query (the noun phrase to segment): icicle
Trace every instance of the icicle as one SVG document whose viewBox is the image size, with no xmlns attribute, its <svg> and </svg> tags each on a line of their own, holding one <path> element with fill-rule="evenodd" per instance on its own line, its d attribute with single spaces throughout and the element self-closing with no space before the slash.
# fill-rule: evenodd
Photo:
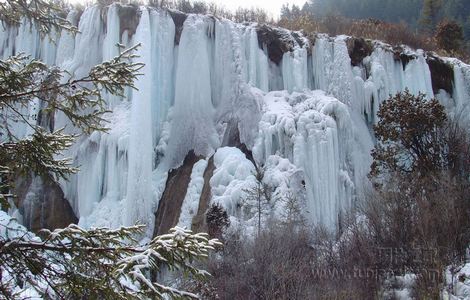
<svg viewBox="0 0 470 300">
<path fill-rule="evenodd" d="M 219 142 L 214 122 L 214 109 L 212 103 L 210 72 L 210 68 L 207 29 L 208 24 L 203 17 L 195 15 L 190 15 L 185 22 L 178 50 L 178 60 L 176 73 L 175 92 L 175 102 L 173 114 L 173 119 L 170 136 L 178 138 L 170 139 L 170 144 L 168 145 L 169 167 L 173 167 L 181 163 L 183 159 L 190 150 L 194 150 L 197 155 L 207 155 L 213 153 Z"/>
<path fill-rule="evenodd" d="M 145 64 L 144 68 L 141 71 L 143 75 L 138 78 L 136 84 L 137 91 L 133 91 L 131 107 L 129 148 L 128 157 L 129 166 L 128 177 L 127 192 L 124 221 L 126 225 L 133 225 L 137 222 L 142 223 L 148 222 L 152 217 L 152 195 L 151 184 L 153 160 L 152 159 L 153 152 L 152 137 L 152 121 L 151 106 L 152 76 L 151 69 L 152 65 L 151 58 L 151 44 L 148 38 L 151 32 L 149 11 L 145 8 L 141 8 L 141 19 L 136 31 L 135 40 L 143 43 L 137 52 L 139 60 Z"/>
<path fill-rule="evenodd" d="M 170 16 L 165 12 L 151 10 L 150 15 L 152 50 L 152 67 L 151 69 L 153 86 L 152 95 L 152 120 L 153 143 L 155 147 L 160 138 L 164 122 L 166 121 L 169 108 L 174 102 L 174 46 L 175 26 Z"/>
<path fill-rule="evenodd" d="M 120 44 L 120 22 L 118 12 L 120 6 L 115 3 L 108 7 L 106 26 L 106 35 L 103 42 L 103 52 L 102 56 L 104 61 L 109 60 L 119 55 L 120 50 L 117 44 Z M 110 109 L 114 107 L 120 102 L 119 98 L 113 95 L 109 94 L 105 92 L 104 97 Z"/>
</svg>

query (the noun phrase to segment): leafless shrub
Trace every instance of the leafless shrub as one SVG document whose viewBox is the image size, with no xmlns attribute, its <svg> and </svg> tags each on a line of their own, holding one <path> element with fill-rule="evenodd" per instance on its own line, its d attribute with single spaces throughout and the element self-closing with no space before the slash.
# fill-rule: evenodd
<svg viewBox="0 0 470 300">
<path fill-rule="evenodd" d="M 313 288 L 310 264 L 313 258 L 313 252 L 311 246 L 311 235 L 304 229 L 295 229 L 291 227 L 272 224 L 253 240 L 242 239 L 236 235 L 228 239 L 221 257 L 212 259 L 209 265 L 209 271 L 213 276 L 211 283 L 216 289 L 220 299 L 312 299 Z"/>
</svg>

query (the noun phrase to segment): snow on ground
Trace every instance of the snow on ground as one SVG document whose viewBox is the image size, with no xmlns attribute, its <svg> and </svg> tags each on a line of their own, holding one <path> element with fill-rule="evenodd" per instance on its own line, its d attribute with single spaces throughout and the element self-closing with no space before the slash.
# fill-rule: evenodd
<svg viewBox="0 0 470 300">
<path fill-rule="evenodd" d="M 383 296 L 386 299 L 409 300 L 415 299 L 412 296 L 413 292 L 413 288 L 417 279 L 416 275 L 408 273 L 402 276 L 394 276 L 386 280 L 384 286 L 390 285 L 394 286 L 390 290 L 385 292 Z"/>
<path fill-rule="evenodd" d="M 445 276 L 447 288 L 443 292 L 443 300 L 466 300 L 470 299 L 470 262 L 465 264 L 457 267 L 449 267 L 447 268 Z M 455 271 L 450 272 L 452 268 Z"/>
</svg>

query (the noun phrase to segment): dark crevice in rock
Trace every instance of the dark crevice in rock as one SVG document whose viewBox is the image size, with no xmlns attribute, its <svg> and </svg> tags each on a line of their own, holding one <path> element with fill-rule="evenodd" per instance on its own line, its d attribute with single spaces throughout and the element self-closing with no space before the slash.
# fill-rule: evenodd
<svg viewBox="0 0 470 300">
<path fill-rule="evenodd" d="M 359 66 L 362 62 L 364 58 L 371 55 L 373 51 L 373 47 L 371 43 L 362 38 L 356 38 L 352 37 L 348 39 L 347 40 L 346 42 L 347 46 L 349 55 L 351 60 L 351 64 L 354 66 Z"/>
<path fill-rule="evenodd" d="M 301 37 L 298 32 L 293 31 L 291 34 L 292 36 L 300 47 L 301 47 L 305 46 L 304 41 Z"/>
<path fill-rule="evenodd" d="M 170 10 L 169 9 L 169 13 L 172 18 L 175 25 L 175 40 L 174 38 L 175 45 L 179 45 L 181 36 L 183 29 L 184 23 L 187 17 L 187 14 L 178 11 Z"/>
<path fill-rule="evenodd" d="M 303 32 L 304 36 L 306 37 L 309 42 L 309 47 L 307 49 L 307 55 L 310 56 L 312 55 L 313 49 L 315 45 L 317 36 L 316 35 L 316 34 L 311 33 L 307 33 Z"/>
<path fill-rule="evenodd" d="M 209 207 L 212 195 L 211 192 L 210 179 L 212 178 L 215 168 L 214 159 L 213 155 L 209 160 L 206 168 L 203 175 L 204 183 L 200 198 L 197 214 L 194 217 L 192 221 L 192 230 L 195 232 L 207 232 L 207 226 L 205 216 L 206 212 Z"/>
<path fill-rule="evenodd" d="M 206 33 L 209 38 L 215 40 L 216 34 L 216 29 L 215 31 L 216 25 L 216 17 L 215 17 L 211 15 L 206 16 L 213 22 L 213 26 L 209 26 Z"/>
<path fill-rule="evenodd" d="M 73 223 L 78 223 L 78 219 L 74 213 L 72 207 L 64 196 L 64 194 L 59 184 L 51 179 L 28 176 L 17 179 L 14 191 L 17 196 L 14 201 L 16 206 L 19 210 L 23 217 L 23 223 L 28 229 L 34 232 L 38 232 L 42 229 L 46 229 L 53 230 L 59 228 L 63 228 Z"/>
<path fill-rule="evenodd" d="M 294 41 L 288 36 L 284 33 L 277 29 L 270 27 L 266 25 L 262 25 L 257 27 L 257 33 L 259 46 L 262 50 L 266 47 L 269 59 L 278 65 L 282 60 L 283 54 L 292 51 L 294 46 Z"/>
<path fill-rule="evenodd" d="M 257 167 L 256 163 L 254 159 L 252 151 L 248 149 L 248 147 L 243 143 L 242 143 L 236 148 L 240 149 L 241 152 L 244 153 L 246 158 L 252 162 L 255 167 Z"/>
<path fill-rule="evenodd" d="M 250 151 L 246 145 L 247 144 L 241 143 L 240 139 L 240 135 L 237 121 L 231 121 L 227 126 L 227 128 L 224 135 L 222 146 L 233 147 L 235 147 L 241 150 L 245 155 L 248 160 L 250 160 L 256 167 L 256 165 L 251 149 Z"/>
<path fill-rule="evenodd" d="M 412 60 L 416 59 L 416 57 L 411 55 L 408 55 L 402 52 L 404 51 L 402 47 L 395 47 L 393 50 L 394 55 L 394 59 L 397 61 L 401 61 L 403 69 L 404 70 L 409 62 Z"/>
<path fill-rule="evenodd" d="M 120 6 L 118 12 L 120 23 L 120 37 L 122 37 L 122 35 L 127 29 L 128 35 L 129 37 L 133 36 L 135 33 L 140 20 L 141 14 L 138 6 L 128 5 L 124 6 Z"/>
<path fill-rule="evenodd" d="M 442 89 L 446 91 L 449 95 L 453 96 L 454 76 L 454 72 L 453 67 L 449 64 L 438 58 L 434 56 L 428 56 L 426 60 L 429 67 L 431 73 L 432 85 L 434 93 L 436 94 Z"/>
<path fill-rule="evenodd" d="M 179 167 L 170 171 L 166 183 L 165 189 L 159 203 L 158 208 L 155 214 L 155 219 L 154 236 L 168 233 L 169 229 L 177 225 L 179 218 L 183 201 L 186 195 L 192 171 L 194 164 L 202 158 L 201 156 L 197 156 L 192 149 L 186 156 L 182 165 Z"/>
</svg>

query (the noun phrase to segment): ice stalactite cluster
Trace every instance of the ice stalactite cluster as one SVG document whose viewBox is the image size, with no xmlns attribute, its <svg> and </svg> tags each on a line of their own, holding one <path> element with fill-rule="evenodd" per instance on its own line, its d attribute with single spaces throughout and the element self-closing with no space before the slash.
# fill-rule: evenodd
<svg viewBox="0 0 470 300">
<path fill-rule="evenodd" d="M 461 113 L 464 117 L 469 115 L 469 109 L 470 89 L 470 68 L 466 65 L 459 61 L 452 59 L 451 62 L 454 63 L 454 79 L 453 100 L 451 106 L 455 106 L 455 113 L 457 114 Z"/>
<path fill-rule="evenodd" d="M 254 150 L 255 158 L 260 162 L 267 160 L 272 155 L 280 155 L 287 158 L 303 170 L 307 199 L 307 208 L 309 219 L 314 222 L 320 222 L 333 228 L 337 222 L 338 215 L 342 210 L 351 208 L 354 192 L 354 182 L 350 179 L 351 170 L 355 170 L 351 156 L 354 149 L 352 122 L 347 106 L 336 99 L 325 95 L 323 91 L 312 91 L 290 94 L 286 91 L 280 92 L 269 92 L 265 97 L 265 110 L 260 125 L 260 133 Z"/>
<path fill-rule="evenodd" d="M 264 171 L 263 185 L 269 186 L 276 199 L 286 198 L 289 193 L 302 200 L 308 220 L 335 229 L 343 212 L 352 208 L 362 192 L 371 160 L 369 152 L 373 145 L 371 130 L 379 104 L 391 95 L 408 88 L 413 93 L 425 93 L 428 98 L 436 96 L 445 103 L 447 108 L 456 112 L 466 107 L 470 94 L 470 67 L 457 60 L 441 59 L 453 69 L 452 89 L 435 89 L 426 53 L 403 48 L 399 51 L 379 42 L 370 41 L 371 51 L 358 63 L 352 64 L 350 37 L 318 35 L 314 40 L 306 39 L 302 34 L 255 24 L 237 24 L 227 20 L 201 15 L 183 15 L 177 12 L 114 4 L 106 8 L 88 7 L 80 14 L 74 10 L 68 14 L 68 20 L 77 25 L 80 32 L 74 37 L 69 32 L 52 33 L 54 41 L 39 34 L 33 24 L 25 21 L 18 27 L 4 26 L 0 28 L 0 56 L 4 58 L 22 52 L 67 70 L 73 77 L 85 76 L 92 66 L 117 55 L 120 50 L 116 44 L 128 47 L 140 43 L 136 60 L 146 64 L 136 84 L 137 90 L 128 90 L 124 99 L 105 94 L 108 107 L 112 112 L 107 115 L 109 131 L 81 137 L 65 155 L 72 157 L 82 171 L 60 184 L 82 226 L 116 226 L 141 222 L 152 224 L 170 169 L 179 167 L 190 150 L 205 158 L 194 165 L 186 195 L 182 205 L 179 223 L 188 226 L 198 209 L 199 199 L 204 185 L 211 187 L 212 202 L 220 202 L 237 221 L 243 220 L 244 189 L 256 182 L 254 172 Z M 68 132 L 77 132 L 62 115 L 56 114 L 54 122 L 56 129 L 65 125 Z M 214 160 L 213 178 L 203 178 L 211 156 Z M 38 113 L 41 103 L 37 99 L 27 108 L 32 116 Z M 30 134 L 25 126 L 17 125 L 14 129 L 20 137 Z M 283 206 L 281 201 L 270 207 L 277 215 L 282 215 Z"/>
<path fill-rule="evenodd" d="M 414 94 L 421 92 L 426 94 L 429 99 L 434 97 L 430 71 L 425 58 L 423 51 L 412 52 L 406 57 L 410 61 L 403 61 L 387 46 L 376 42 L 375 48 L 371 55 L 364 59 L 361 66 L 352 66 L 346 41 L 349 37 L 341 36 L 332 39 L 324 36 L 316 40 L 313 52 L 312 59 L 315 89 L 320 89 L 333 96 L 365 116 L 366 121 L 373 122 L 380 103 L 389 97 L 408 88 Z"/>
</svg>

